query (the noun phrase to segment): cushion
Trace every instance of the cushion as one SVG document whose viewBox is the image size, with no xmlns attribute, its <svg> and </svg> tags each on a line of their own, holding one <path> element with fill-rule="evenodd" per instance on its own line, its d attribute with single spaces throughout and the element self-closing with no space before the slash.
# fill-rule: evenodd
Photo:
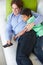
<svg viewBox="0 0 43 65">
<path fill-rule="evenodd" d="M 22 0 L 24 4 L 24 7 L 30 8 L 32 10 L 36 11 L 37 9 L 36 10 L 37 6 L 37 0 Z"/>
<path fill-rule="evenodd" d="M 6 0 L 6 16 L 7 16 L 12 12 L 11 5 L 11 0 Z"/>
<path fill-rule="evenodd" d="M 37 5 L 37 0 L 23 0 L 24 6 L 25 7 L 30 8 L 32 10 L 36 11 Z M 11 0 L 6 0 L 6 14 L 7 16 L 11 13 L 12 9 L 11 11 L 11 4 L 10 6 Z"/>
</svg>

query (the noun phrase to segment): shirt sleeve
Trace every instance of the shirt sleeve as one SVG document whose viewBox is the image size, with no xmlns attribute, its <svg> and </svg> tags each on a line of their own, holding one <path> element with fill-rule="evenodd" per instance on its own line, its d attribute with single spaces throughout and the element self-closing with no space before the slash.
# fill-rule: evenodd
<svg viewBox="0 0 43 65">
<path fill-rule="evenodd" d="M 6 30 L 5 31 L 5 35 L 6 41 L 13 39 L 12 38 L 12 31 L 11 20 L 11 16 L 8 16 L 7 21 Z"/>
<path fill-rule="evenodd" d="M 34 24 L 36 25 L 42 23 L 43 23 L 43 15 L 37 13 L 33 11 L 32 10 L 32 15 L 34 15 L 36 19 L 35 18 Z"/>
</svg>

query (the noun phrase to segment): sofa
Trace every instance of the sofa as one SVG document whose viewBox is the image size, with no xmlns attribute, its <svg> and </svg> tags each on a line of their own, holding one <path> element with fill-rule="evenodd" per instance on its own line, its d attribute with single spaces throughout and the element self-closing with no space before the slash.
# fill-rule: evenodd
<svg viewBox="0 0 43 65">
<path fill-rule="evenodd" d="M 16 56 L 17 44 L 19 43 L 15 42 L 12 38 L 13 46 L 7 48 L 3 48 L 6 61 L 6 64 L 9 65 L 17 65 L 16 60 Z M 37 11 L 37 0 L 23 0 L 24 4 L 24 7 L 27 7 L 31 9 L 32 10 Z M 41 65 L 41 63 L 36 56 L 32 53 L 30 56 L 31 61 L 32 59 L 33 65 Z M 11 0 L 6 0 L 6 17 L 12 12 L 10 4 L 11 2 Z M 4 38 L 3 36 L 4 40 L 2 40 L 2 44 L 6 44 L 5 37 Z"/>
</svg>

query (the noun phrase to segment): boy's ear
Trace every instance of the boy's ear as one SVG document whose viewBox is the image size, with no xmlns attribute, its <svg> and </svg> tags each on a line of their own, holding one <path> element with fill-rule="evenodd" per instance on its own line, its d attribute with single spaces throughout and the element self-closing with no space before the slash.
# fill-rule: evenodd
<svg viewBox="0 0 43 65">
<path fill-rule="evenodd" d="M 29 15 L 29 19 L 31 16 L 32 15 Z"/>
</svg>

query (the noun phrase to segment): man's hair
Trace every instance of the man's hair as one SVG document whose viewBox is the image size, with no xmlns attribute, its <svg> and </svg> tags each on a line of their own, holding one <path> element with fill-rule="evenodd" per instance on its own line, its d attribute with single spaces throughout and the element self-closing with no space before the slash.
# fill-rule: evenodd
<svg viewBox="0 0 43 65">
<path fill-rule="evenodd" d="M 23 8 L 23 4 L 22 0 L 12 0 L 11 3 L 11 7 L 14 3 L 15 4 L 20 8 Z"/>
<path fill-rule="evenodd" d="M 31 10 L 28 8 L 24 8 L 23 10 L 22 8 L 21 15 L 26 15 L 27 16 L 31 15 L 32 16 Z"/>
</svg>

